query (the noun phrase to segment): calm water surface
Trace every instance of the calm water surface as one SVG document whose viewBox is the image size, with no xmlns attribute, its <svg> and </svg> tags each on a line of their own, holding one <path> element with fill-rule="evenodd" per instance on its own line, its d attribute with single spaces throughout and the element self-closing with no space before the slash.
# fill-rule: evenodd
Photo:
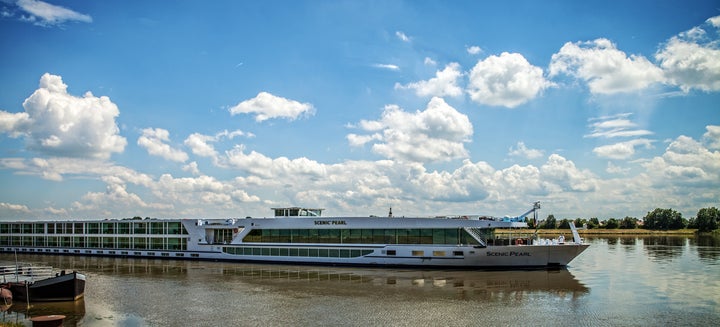
<svg viewBox="0 0 720 327">
<path fill-rule="evenodd" d="M 29 309 L 24 303 L 17 303 L 2 313 L 2 322 L 16 321 L 31 324 L 24 318 L 47 314 L 67 315 L 66 326 L 375 326 L 447 326 L 504 325 L 657 326 L 663 325 L 716 326 L 720 321 L 720 238 L 652 237 L 587 239 L 592 245 L 566 269 L 555 271 L 460 271 L 344 268 L 160 260 L 31 255 L 18 255 L 18 261 L 87 273 L 85 300 L 67 303 L 33 304 Z M 0 253 L 0 264 L 13 263 L 14 255 Z"/>
</svg>

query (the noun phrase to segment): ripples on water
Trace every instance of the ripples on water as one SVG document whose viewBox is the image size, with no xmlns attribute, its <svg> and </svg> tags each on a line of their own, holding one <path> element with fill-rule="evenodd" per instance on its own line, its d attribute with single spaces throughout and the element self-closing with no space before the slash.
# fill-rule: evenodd
<svg viewBox="0 0 720 327">
<path fill-rule="evenodd" d="M 21 321 L 26 315 L 63 314 L 67 316 L 66 326 L 278 326 L 282 325 L 321 326 L 515 325 L 647 326 L 666 325 L 713 325 L 720 320 L 720 243 L 717 239 L 671 238 L 636 238 L 588 239 L 593 245 L 566 269 L 554 271 L 464 271 L 378 269 L 295 266 L 161 260 L 32 255 L 19 255 L 20 261 L 85 272 L 88 277 L 85 299 L 77 302 L 32 305 L 16 304 L 3 314 L 3 321 Z M 0 254 L 0 261 L 14 261 L 14 255 Z"/>
</svg>

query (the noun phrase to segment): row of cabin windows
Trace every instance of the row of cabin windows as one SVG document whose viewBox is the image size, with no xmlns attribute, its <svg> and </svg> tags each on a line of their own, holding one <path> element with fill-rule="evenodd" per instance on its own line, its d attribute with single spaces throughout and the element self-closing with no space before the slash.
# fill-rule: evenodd
<svg viewBox="0 0 720 327">
<path fill-rule="evenodd" d="M 114 221 L 112 222 L 75 222 L 53 223 L 0 223 L 0 234 L 46 234 L 66 234 L 140 234 L 171 235 L 188 234 L 181 222 L 168 222 L 158 221 L 154 222 L 132 221 Z"/>
<path fill-rule="evenodd" d="M 75 248 L 101 248 L 124 249 L 141 249 L 164 250 L 187 250 L 187 238 L 141 237 L 91 237 L 53 236 L 12 236 L 0 235 L 0 246 L 52 247 Z"/>
<path fill-rule="evenodd" d="M 248 243 L 323 243 L 346 244 L 448 244 L 452 245 L 461 244 L 470 244 L 475 245 L 479 243 L 463 229 L 451 228 L 447 229 L 255 229 L 243 238 L 243 242 Z M 486 239 L 492 236 L 488 234 L 482 236 Z"/>
<path fill-rule="evenodd" d="M 282 256 L 305 257 L 318 257 L 341 258 L 353 258 L 367 255 L 373 252 L 373 250 L 363 249 L 348 249 L 306 248 L 269 248 L 265 247 L 261 248 L 255 247 L 224 247 L 222 251 L 229 254 L 238 255 L 267 256 Z"/>
<path fill-rule="evenodd" d="M 31 249 L 23 248 L 19 249 L 9 248 L 0 248 L 0 251 L 10 252 L 14 250 L 18 250 L 22 252 L 35 252 L 42 253 L 40 252 L 53 253 L 71 253 L 70 250 L 66 249 L 61 250 L 59 249 L 37 249 L 29 248 Z M 96 250 L 94 253 L 93 250 L 83 250 L 83 251 L 75 249 L 72 253 L 77 254 L 105 254 L 114 255 L 118 254 L 126 256 L 126 255 L 130 255 L 130 251 L 121 251 L 119 252 L 110 250 L 112 251 Z M 155 256 L 158 254 L 155 252 L 145 252 L 144 256 Z M 185 253 L 177 252 L 173 254 L 177 257 L 184 257 Z M 134 251 L 132 255 L 137 256 L 141 256 L 144 254 L 142 252 Z M 190 253 L 189 256 L 195 258 L 199 258 L 199 253 Z M 160 255 L 164 257 L 169 257 L 171 253 L 161 252 Z"/>
</svg>

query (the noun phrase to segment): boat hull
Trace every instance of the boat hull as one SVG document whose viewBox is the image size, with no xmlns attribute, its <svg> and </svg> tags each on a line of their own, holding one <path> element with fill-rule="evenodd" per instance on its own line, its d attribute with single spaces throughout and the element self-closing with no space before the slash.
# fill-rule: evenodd
<svg viewBox="0 0 720 327">
<path fill-rule="evenodd" d="M 245 255 L 239 256 L 221 255 L 219 259 L 231 261 L 329 265 L 395 267 L 422 267 L 468 269 L 518 269 L 531 268 L 538 269 L 564 267 L 587 248 L 589 244 L 569 244 L 567 245 L 548 245 L 469 247 L 448 247 L 430 246 L 426 247 L 412 246 L 389 246 L 376 249 L 370 254 L 354 258 L 329 258 L 315 257 L 311 258 L 288 256 L 261 256 Z"/>
<path fill-rule="evenodd" d="M 85 276 L 77 271 L 72 273 L 60 275 L 50 278 L 33 282 L 9 283 L 9 287 L 16 301 L 20 301 L 39 302 L 66 301 L 74 301 L 84 296 L 85 282 Z"/>
</svg>

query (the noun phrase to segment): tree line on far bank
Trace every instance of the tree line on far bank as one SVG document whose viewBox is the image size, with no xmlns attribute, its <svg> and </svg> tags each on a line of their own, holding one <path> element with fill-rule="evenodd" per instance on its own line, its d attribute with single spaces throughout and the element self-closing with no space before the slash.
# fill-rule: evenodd
<svg viewBox="0 0 720 327">
<path fill-rule="evenodd" d="M 570 229 L 569 224 L 571 220 L 577 227 L 585 226 L 589 229 L 597 228 L 612 229 L 632 229 L 641 228 L 651 230 L 675 230 L 688 228 L 692 229 L 696 229 L 700 232 L 710 232 L 720 228 L 720 210 L 714 207 L 700 209 L 695 217 L 689 219 L 683 218 L 681 213 L 671 209 L 656 208 L 641 219 L 627 216 L 621 219 L 611 218 L 600 222 L 598 218 L 583 219 L 585 218 L 576 218 L 575 220 L 563 219 L 559 221 L 551 213 L 544 221 L 538 222 L 537 228 L 544 229 Z M 528 219 L 528 224 L 530 228 L 536 228 L 535 223 L 532 219 Z"/>
</svg>

